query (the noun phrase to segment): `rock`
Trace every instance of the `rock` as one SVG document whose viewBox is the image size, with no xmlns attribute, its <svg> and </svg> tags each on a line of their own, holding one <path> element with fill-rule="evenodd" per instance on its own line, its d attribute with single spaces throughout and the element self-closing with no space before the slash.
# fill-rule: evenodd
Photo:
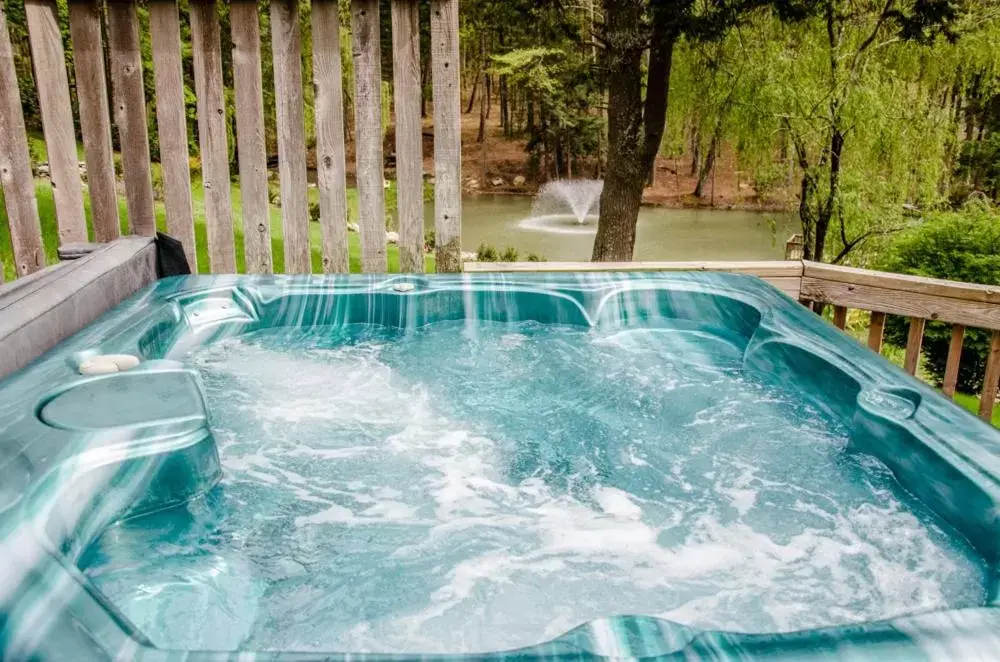
<svg viewBox="0 0 1000 662">
<path fill-rule="evenodd" d="M 519 175 L 513 178 L 513 186 L 524 186 L 526 183 L 526 177 Z"/>
<path fill-rule="evenodd" d="M 472 262 L 477 261 L 477 253 L 473 252 L 461 252 L 461 260 L 464 262 Z"/>
<path fill-rule="evenodd" d="M 347 228 L 349 232 L 359 233 L 360 229 L 359 224 L 350 222 L 348 223 L 347 224 Z"/>
<path fill-rule="evenodd" d="M 505 181 L 501 178 L 493 178 L 491 181 L 492 186 L 496 187 L 500 187 L 505 185 Z"/>
<path fill-rule="evenodd" d="M 399 244 L 399 235 L 397 232 L 387 231 L 386 234 L 386 240 L 388 244 Z"/>
<path fill-rule="evenodd" d="M 50 176 L 50 166 L 46 163 L 39 163 L 36 168 L 38 175 L 43 176 Z"/>
<path fill-rule="evenodd" d="M 467 188 L 472 189 L 478 189 L 480 186 L 479 181 L 476 179 L 469 179 L 466 184 Z"/>
<path fill-rule="evenodd" d="M 388 180 L 383 179 L 383 187 L 384 189 L 388 189 L 392 183 Z"/>
</svg>

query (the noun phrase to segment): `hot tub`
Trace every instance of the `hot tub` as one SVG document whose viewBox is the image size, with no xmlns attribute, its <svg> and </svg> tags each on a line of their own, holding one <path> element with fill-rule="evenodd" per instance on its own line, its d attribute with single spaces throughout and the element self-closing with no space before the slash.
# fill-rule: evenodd
<svg viewBox="0 0 1000 662">
<path fill-rule="evenodd" d="M 11 659 L 175 659 L 288 659 L 508 657 L 782 659 L 859 655 L 867 659 L 995 659 L 1000 653 L 997 594 L 1000 434 L 846 337 L 764 282 L 745 276 L 700 273 L 409 277 L 182 277 L 157 282 L 0 385 L 0 533 L 5 571 L 0 582 L 4 655 Z M 106 355 L 136 356 L 109 369 Z"/>
</svg>

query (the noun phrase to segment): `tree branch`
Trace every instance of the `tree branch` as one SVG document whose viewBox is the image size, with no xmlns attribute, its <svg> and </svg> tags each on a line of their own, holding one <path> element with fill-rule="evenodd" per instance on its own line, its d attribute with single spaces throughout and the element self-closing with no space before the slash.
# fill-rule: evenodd
<svg viewBox="0 0 1000 662">
<path fill-rule="evenodd" d="M 872 44 L 878 36 L 881 29 L 890 16 L 896 0 L 887 0 L 878 19 L 871 33 L 862 43 L 858 48 L 853 57 L 850 69 L 852 73 L 856 70 L 860 57 Z"/>
<path fill-rule="evenodd" d="M 887 229 L 871 230 L 863 233 L 853 240 L 845 242 L 845 245 L 835 258 L 830 262 L 833 264 L 840 264 L 854 248 L 868 239 L 878 236 L 885 236 L 899 232 L 907 228 L 904 224 L 903 226 L 895 226 Z"/>
</svg>

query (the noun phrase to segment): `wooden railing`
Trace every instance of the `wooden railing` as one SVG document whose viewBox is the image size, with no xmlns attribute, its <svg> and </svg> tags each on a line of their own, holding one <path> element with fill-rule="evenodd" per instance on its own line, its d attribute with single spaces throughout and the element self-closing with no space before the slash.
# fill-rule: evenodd
<svg viewBox="0 0 1000 662">
<path fill-rule="evenodd" d="M 807 304 L 819 303 L 833 306 L 832 323 L 842 330 L 846 327 L 849 308 L 871 312 L 866 344 L 874 351 L 881 352 L 887 314 L 908 318 L 909 330 L 903 366 L 912 375 L 918 369 L 926 322 L 931 321 L 952 324 L 952 332 L 942 390 L 947 397 L 954 397 L 967 327 L 991 331 L 991 339 L 978 415 L 989 421 L 996 403 L 1000 384 L 1000 288 L 822 264 L 805 261 L 778 262 L 658 262 L 596 263 L 586 262 L 466 263 L 465 271 L 533 272 L 624 271 L 718 271 L 751 274 L 766 280 L 793 298 Z"/>
<path fill-rule="evenodd" d="M 311 0 L 314 80 L 303 82 L 299 6 L 298 0 L 270 0 L 270 17 L 285 272 L 311 272 L 303 84 L 314 85 L 316 152 L 323 272 L 347 271 L 349 265 L 340 23 L 337 0 Z M 111 126 L 118 131 L 129 231 L 150 236 L 156 229 L 138 14 L 135 0 L 70 0 L 68 18 L 80 131 L 84 149 L 94 242 L 108 242 L 120 234 Z M 205 202 L 208 266 L 215 273 L 236 272 L 236 267 L 220 27 L 215 0 L 190 0 L 191 53 L 197 104 L 197 129 Z M 25 11 L 61 245 L 88 241 L 72 97 L 56 0 L 25 0 Z M 229 1 L 238 160 L 242 202 L 242 232 L 248 273 L 270 273 L 273 269 L 265 141 L 260 24 L 256 0 Z M 351 0 L 351 26 L 355 89 L 355 142 L 362 268 L 381 273 L 387 270 L 383 156 L 379 0 Z M 179 9 L 176 0 L 147 0 L 167 231 L 182 242 L 192 267 L 197 261 L 182 64 L 183 56 Z M 458 0 L 431 0 L 430 20 L 433 103 L 436 259 L 438 271 L 459 271 L 461 230 Z M 393 76 L 401 270 L 424 271 L 424 245 L 419 0 L 392 0 Z M 29 150 L 7 18 L 0 7 L 0 175 L 18 277 L 42 269 L 45 259 Z M 106 45 L 101 19 L 106 18 Z"/>
</svg>

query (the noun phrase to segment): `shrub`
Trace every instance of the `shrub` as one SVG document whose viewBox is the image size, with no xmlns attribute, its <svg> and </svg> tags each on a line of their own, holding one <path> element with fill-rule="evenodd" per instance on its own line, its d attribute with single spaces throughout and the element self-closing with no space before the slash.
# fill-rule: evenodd
<svg viewBox="0 0 1000 662">
<path fill-rule="evenodd" d="M 896 240 L 881 268 L 900 273 L 1000 286 L 1000 213 L 986 201 L 978 200 L 969 203 L 959 211 L 929 214 L 925 221 Z M 958 389 L 967 392 L 978 392 L 982 387 L 990 338 L 988 332 L 970 328 L 966 333 L 958 381 Z M 951 333 L 951 324 L 930 321 L 926 326 L 923 348 L 927 370 L 940 385 L 943 379 Z M 892 317 L 886 327 L 887 339 L 894 344 L 905 345 L 907 332 L 906 320 Z"/>
<path fill-rule="evenodd" d="M 499 262 L 517 262 L 519 257 L 519 253 L 517 249 L 508 245 L 500 255 Z"/>
<path fill-rule="evenodd" d="M 500 255 L 496 248 L 483 241 L 477 249 L 477 260 L 481 262 L 496 262 L 500 261 Z"/>
</svg>

